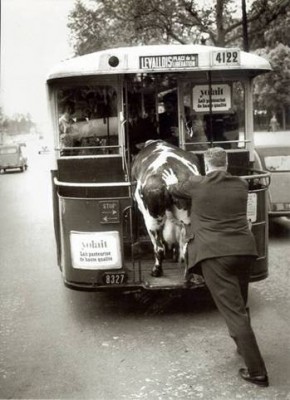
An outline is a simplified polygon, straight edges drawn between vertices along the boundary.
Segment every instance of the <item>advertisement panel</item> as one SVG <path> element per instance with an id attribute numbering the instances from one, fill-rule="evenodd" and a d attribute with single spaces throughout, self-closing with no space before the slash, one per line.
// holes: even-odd
<path id="1" fill-rule="evenodd" d="M 210 112 L 210 99 L 211 101 L 212 112 L 223 112 L 231 110 L 232 106 L 232 90 L 231 85 L 227 84 L 213 84 L 210 89 L 208 85 L 195 85 L 193 88 L 193 110 L 198 113 L 201 112 L 206 113 Z"/>
<path id="2" fill-rule="evenodd" d="M 119 234 L 117 231 L 91 232 L 86 232 L 70 231 L 70 239 L 72 263 L 73 268 L 79 269 L 98 270 L 117 269 L 122 267 L 120 240 Z"/>

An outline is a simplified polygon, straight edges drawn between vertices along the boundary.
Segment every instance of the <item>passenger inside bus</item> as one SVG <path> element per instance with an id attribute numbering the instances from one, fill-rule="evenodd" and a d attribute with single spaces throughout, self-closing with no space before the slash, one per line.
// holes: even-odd
<path id="1" fill-rule="evenodd" d="M 141 114 L 141 107 L 138 101 L 138 97 L 134 102 L 130 103 L 134 105 L 129 109 L 129 131 L 130 151 L 131 155 L 135 155 L 143 148 L 146 141 L 161 139 L 167 142 L 178 146 L 179 142 L 179 135 L 178 118 L 176 94 L 171 92 L 163 97 L 163 101 L 164 111 L 159 114 L 159 125 L 157 121 L 155 108 L 152 102 L 147 108 L 145 115 L 142 119 Z M 208 140 L 205 133 L 205 124 L 203 120 L 203 116 L 193 113 L 190 107 L 184 106 L 184 118 L 185 124 L 184 128 L 186 141 L 195 143 L 191 146 L 193 150 L 206 150 L 208 147 L 207 142 Z"/>
<path id="2" fill-rule="evenodd" d="M 163 98 L 164 110 L 165 111 L 159 114 L 159 131 L 160 139 L 164 140 L 174 145 L 178 146 L 178 120 L 177 101 L 177 97 L 175 93 L 167 93 Z"/>
<path id="3" fill-rule="evenodd" d="M 63 108 L 63 112 L 59 119 L 59 126 L 60 132 L 61 134 L 65 134 L 69 132 L 71 124 L 73 123 L 72 114 L 73 116 L 73 103 L 66 103 Z"/>
<path id="4" fill-rule="evenodd" d="M 138 116 L 138 113 L 136 112 L 134 117 L 130 119 L 129 126 L 130 150 L 131 155 L 135 155 L 144 147 L 146 140 L 156 140 L 159 138 L 156 120 L 156 116 L 154 108 L 150 108 L 145 114 L 144 118 Z"/>
<path id="5" fill-rule="evenodd" d="M 59 119 L 60 151 L 62 155 L 84 155 L 103 154 L 106 146 L 113 146 L 113 148 L 106 148 L 107 153 L 114 153 L 118 152 L 118 130 L 116 100 L 116 91 L 112 86 L 85 86 L 62 90 L 58 91 L 58 101 L 59 107 L 62 113 Z"/>
<path id="6" fill-rule="evenodd" d="M 189 107 L 185 106 L 184 108 L 185 120 L 185 141 L 193 144 L 189 150 L 204 150 L 208 149 L 207 138 L 205 131 L 205 125 L 203 116 L 192 112 L 192 111 Z"/>
<path id="7" fill-rule="evenodd" d="M 62 114 L 59 119 L 60 144 L 61 149 L 65 148 L 66 147 L 73 147 L 74 145 L 74 140 L 72 136 L 71 135 L 71 127 L 74 122 L 72 116 L 74 112 L 74 104 L 71 102 L 66 102 L 63 107 L 63 111 Z M 70 154 L 69 150 L 68 152 L 68 156 Z"/>

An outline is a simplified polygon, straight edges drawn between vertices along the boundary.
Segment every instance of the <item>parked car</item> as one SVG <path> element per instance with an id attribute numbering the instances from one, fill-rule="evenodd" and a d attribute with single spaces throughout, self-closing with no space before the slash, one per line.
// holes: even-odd
<path id="1" fill-rule="evenodd" d="M 268 192 L 268 202 L 269 212 L 268 210 L 269 217 L 275 217 L 286 216 L 290 219 L 290 145 L 279 145 L 276 140 L 275 144 L 260 145 L 255 147 L 255 169 L 270 171 L 271 175 L 271 183 Z"/>
<path id="2" fill-rule="evenodd" d="M 9 169 L 20 169 L 22 172 L 26 170 L 28 166 L 27 161 L 27 157 L 23 155 L 22 146 L 24 145 L 18 144 L 11 144 L 7 145 L 1 145 L 0 148 L 0 172 L 4 172 Z"/>

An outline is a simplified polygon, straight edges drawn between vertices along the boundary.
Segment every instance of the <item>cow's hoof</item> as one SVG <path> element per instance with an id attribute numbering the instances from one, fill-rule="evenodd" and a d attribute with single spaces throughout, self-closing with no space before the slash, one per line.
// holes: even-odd
<path id="1" fill-rule="evenodd" d="M 162 268 L 159 267 L 155 267 L 152 269 L 151 276 L 155 277 L 159 277 L 163 275 L 163 273 Z"/>

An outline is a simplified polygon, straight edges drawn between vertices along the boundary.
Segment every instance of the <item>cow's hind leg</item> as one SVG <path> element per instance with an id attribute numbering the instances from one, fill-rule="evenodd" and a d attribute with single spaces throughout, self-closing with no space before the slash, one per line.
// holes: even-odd
<path id="1" fill-rule="evenodd" d="M 155 265 L 152 269 L 151 274 L 154 277 L 159 277 L 163 275 L 162 263 L 164 258 L 165 248 L 164 246 L 162 233 L 163 227 L 152 231 L 151 229 L 150 232 L 151 240 L 154 246 Z"/>
<path id="2" fill-rule="evenodd" d="M 165 249 L 163 241 L 163 236 L 162 234 L 166 217 L 165 216 L 165 211 L 161 211 L 164 206 L 165 200 L 162 203 L 162 207 L 159 204 L 162 198 L 162 192 L 160 193 L 156 191 L 151 190 L 147 191 L 144 189 L 142 194 L 140 183 L 138 183 L 137 188 L 135 192 L 135 198 L 137 201 L 139 209 L 143 215 L 144 220 L 146 228 L 152 242 L 154 250 L 155 264 L 151 272 L 151 276 L 158 277 L 162 276 L 162 262 L 164 258 Z M 158 213 L 156 211 L 154 207 L 157 207 Z"/>
<path id="3" fill-rule="evenodd" d="M 162 234 L 164 226 L 164 217 L 154 218 L 150 215 L 147 209 L 143 208 L 143 213 L 145 225 L 151 241 L 154 251 L 154 256 L 155 262 L 151 272 L 151 275 L 155 277 L 159 277 L 163 275 L 162 264 L 164 258 L 165 248 L 163 238 L 163 234 Z"/>

